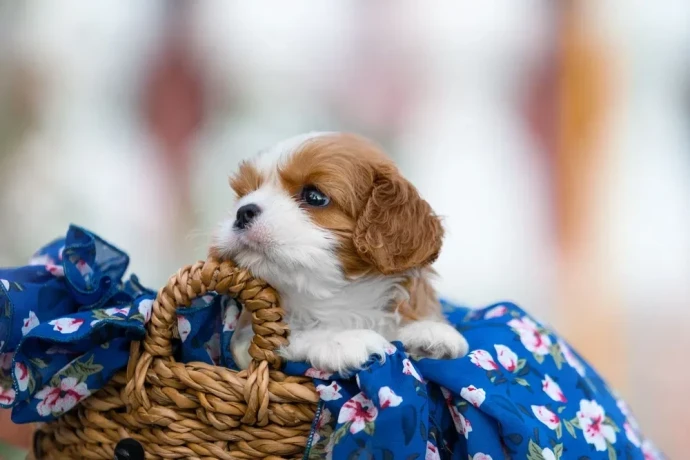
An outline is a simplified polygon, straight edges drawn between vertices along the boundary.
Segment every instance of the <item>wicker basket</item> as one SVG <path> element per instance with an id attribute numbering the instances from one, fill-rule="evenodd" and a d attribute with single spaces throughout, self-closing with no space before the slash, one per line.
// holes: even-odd
<path id="1" fill-rule="evenodd" d="M 58 420 L 37 426 L 32 457 L 38 459 L 113 459 L 115 446 L 123 438 L 134 438 L 144 446 L 147 459 L 179 458 L 194 459 L 265 459 L 300 458 L 303 454 L 316 409 L 318 398 L 310 378 L 290 377 L 278 371 L 280 359 L 273 351 L 287 342 L 288 328 L 282 321 L 284 313 L 274 289 L 233 264 L 210 259 L 181 269 L 158 293 L 144 340 L 132 344 L 127 370 L 119 373 L 103 388 Z M 239 372 L 202 363 L 178 363 L 172 356 L 171 339 L 176 336 L 176 310 L 178 306 L 189 306 L 192 299 L 210 291 L 231 295 L 252 312 L 254 337 L 249 351 L 253 359 L 250 369 Z"/>

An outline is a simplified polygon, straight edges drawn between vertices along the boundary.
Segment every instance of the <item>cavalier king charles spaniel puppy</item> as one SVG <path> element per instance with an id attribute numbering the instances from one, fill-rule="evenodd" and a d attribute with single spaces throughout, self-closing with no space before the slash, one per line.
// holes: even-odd
<path id="1" fill-rule="evenodd" d="M 237 199 L 229 218 L 222 222 L 214 236 L 210 254 L 219 259 L 229 258 L 278 290 L 290 329 L 289 344 L 278 351 L 286 360 L 306 362 L 321 371 L 347 374 L 362 368 L 373 354 L 384 360 L 391 341 L 401 341 L 412 356 L 445 359 L 457 358 L 467 353 L 468 345 L 463 336 L 445 320 L 430 280 L 433 273 L 430 267 L 439 254 L 444 233 L 440 219 L 381 149 L 370 141 L 355 135 L 339 133 L 310 133 L 286 140 L 241 163 L 238 172 L 229 180 Z M 231 350 L 238 366 L 245 369 L 251 361 L 248 350 L 253 335 L 249 310 L 244 310 L 232 340 Z"/>

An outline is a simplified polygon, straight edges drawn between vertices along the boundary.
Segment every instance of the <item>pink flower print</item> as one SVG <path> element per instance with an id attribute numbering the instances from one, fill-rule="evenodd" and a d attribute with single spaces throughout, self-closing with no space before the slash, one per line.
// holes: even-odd
<path id="1" fill-rule="evenodd" d="M 486 394 L 484 390 L 480 388 L 476 388 L 473 384 L 467 387 L 463 387 L 460 392 L 460 396 L 474 406 L 474 407 L 479 408 L 486 398 Z"/>
<path id="2" fill-rule="evenodd" d="M 349 430 L 353 435 L 363 430 L 368 423 L 374 422 L 378 415 L 378 411 L 371 400 L 367 398 L 364 394 L 360 392 L 344 404 L 340 411 L 338 419 L 338 424 L 347 423 L 351 423 Z"/>
<path id="3" fill-rule="evenodd" d="M 148 323 L 151 317 L 152 309 L 154 303 L 154 299 L 145 299 L 138 303 L 138 311 L 144 318 L 144 324 Z"/>
<path id="4" fill-rule="evenodd" d="M 530 319 L 526 317 L 519 319 L 513 319 L 508 322 L 509 326 L 516 330 L 524 347 L 529 351 L 538 355 L 544 356 L 549 354 L 552 341 L 548 335 L 541 332 L 538 325 Z"/>
<path id="5" fill-rule="evenodd" d="M 613 427 L 605 423 L 605 413 L 603 408 L 596 401 L 584 400 L 580 400 L 580 409 L 576 414 L 585 439 L 587 443 L 594 445 L 596 451 L 607 451 L 607 442 L 613 445 L 616 441 L 616 434 Z"/>
<path id="6" fill-rule="evenodd" d="M 220 334 L 216 332 L 209 339 L 204 345 L 204 347 L 208 355 L 212 362 L 216 365 L 220 362 Z"/>
<path id="7" fill-rule="evenodd" d="M 75 332 L 79 329 L 84 322 L 84 319 L 68 318 L 60 318 L 55 320 L 50 321 L 50 325 L 54 326 L 53 330 L 61 332 L 63 334 L 67 334 Z"/>
<path id="8" fill-rule="evenodd" d="M 177 315 L 178 329 L 179 335 L 182 342 L 185 342 L 188 336 L 191 331 L 191 325 L 189 321 L 185 317 L 181 315 Z"/>
<path id="9" fill-rule="evenodd" d="M 576 370 L 580 376 L 585 377 L 585 368 L 581 361 L 576 357 L 568 345 L 564 341 L 559 339 L 558 344 L 565 359 L 569 366 Z"/>
<path id="10" fill-rule="evenodd" d="M 629 422 L 625 422 L 623 426 L 627 438 L 634 446 L 639 448 L 641 444 L 640 438 L 639 437 Z"/>
<path id="11" fill-rule="evenodd" d="M 39 325 L 40 323 L 39 319 L 33 311 L 29 311 L 28 317 L 23 320 L 21 331 L 23 336 L 25 335 L 35 327 Z"/>
<path id="12" fill-rule="evenodd" d="M 554 413 L 544 406 L 540 406 L 532 405 L 531 408 L 536 418 L 550 429 L 555 430 L 560 424 L 560 418 Z"/>
<path id="13" fill-rule="evenodd" d="M 0 387 L 0 405 L 4 406 L 8 406 L 14 403 L 15 397 L 15 390 L 11 387 L 8 388 Z"/>
<path id="14" fill-rule="evenodd" d="M 489 371 L 498 369 L 498 366 L 488 351 L 480 349 L 472 351 L 469 355 L 471 362 L 477 366 L 485 370 Z"/>
<path id="15" fill-rule="evenodd" d="M 333 374 L 332 373 L 328 373 L 324 371 L 313 368 L 309 368 L 305 373 L 305 376 L 313 378 L 322 380 L 326 380 L 330 378 Z"/>
<path id="16" fill-rule="evenodd" d="M 316 387 L 316 390 L 322 400 L 327 401 L 337 400 L 342 398 L 342 394 L 340 393 L 341 387 L 337 382 L 333 382 L 328 385 L 321 384 Z"/>
<path id="17" fill-rule="evenodd" d="M 500 317 L 505 315 L 508 311 L 507 307 L 503 306 L 504 305 L 501 305 L 494 307 L 487 311 L 484 316 L 484 319 L 488 319 Z"/>
<path id="18" fill-rule="evenodd" d="M 412 363 L 408 358 L 404 358 L 406 359 L 403 359 L 403 374 L 412 376 L 419 381 L 423 383 L 424 381 L 421 377 Z"/>
<path id="19" fill-rule="evenodd" d="M 518 356 L 508 347 L 504 345 L 496 344 L 494 347 L 497 353 L 497 358 L 500 363 L 506 370 L 510 372 L 514 372 L 517 368 Z"/>
<path id="20" fill-rule="evenodd" d="M 427 441 L 427 445 L 426 449 L 425 460 L 440 460 L 441 458 L 438 449 L 434 444 L 429 441 Z"/>
<path id="21" fill-rule="evenodd" d="M 385 346 L 384 350 L 387 356 L 388 355 L 393 355 L 397 352 L 397 348 L 392 344 L 389 344 Z"/>
<path id="22" fill-rule="evenodd" d="M 127 316 L 129 313 L 130 309 L 129 305 L 128 307 L 121 308 L 117 307 L 112 307 L 105 310 L 105 313 L 110 316 L 121 315 Z"/>
<path id="23" fill-rule="evenodd" d="M 224 308 L 223 332 L 233 331 L 235 330 L 240 313 L 239 309 L 234 299 L 230 299 L 226 304 Z"/>
<path id="24" fill-rule="evenodd" d="M 60 381 L 59 386 L 55 387 L 48 385 L 38 392 L 35 397 L 40 400 L 36 407 L 38 414 L 44 417 L 52 414 L 59 415 L 68 411 L 78 404 L 82 400 L 91 393 L 85 383 L 79 383 L 77 379 L 73 377 L 67 377 Z"/>
<path id="25" fill-rule="evenodd" d="M 378 393 L 379 401 L 381 409 L 385 409 L 389 407 L 395 407 L 399 406 L 402 402 L 403 398 L 395 394 L 395 393 L 389 386 L 385 386 L 380 388 Z"/>
<path id="26" fill-rule="evenodd" d="M 57 265 L 51 262 L 45 264 L 45 268 L 49 273 L 55 277 L 64 277 L 64 268 L 61 264 Z"/>
<path id="27" fill-rule="evenodd" d="M 18 386 L 19 390 L 23 392 L 27 389 L 29 380 L 29 372 L 26 365 L 20 362 L 15 362 L 14 369 L 14 375 L 17 381 Z"/>
<path id="28" fill-rule="evenodd" d="M 12 366 L 12 361 L 14 356 L 14 352 L 7 352 L 9 353 L 4 353 L 0 354 L 0 369 L 5 370 L 9 370 Z"/>
<path id="29" fill-rule="evenodd" d="M 476 453 L 472 458 L 472 460 L 493 460 L 491 456 L 487 454 L 481 453 Z"/>
<path id="30" fill-rule="evenodd" d="M 544 379 L 542 382 L 542 389 L 549 397 L 555 401 L 564 403 L 568 401 L 567 400 L 559 385 L 549 376 L 545 374 Z"/>

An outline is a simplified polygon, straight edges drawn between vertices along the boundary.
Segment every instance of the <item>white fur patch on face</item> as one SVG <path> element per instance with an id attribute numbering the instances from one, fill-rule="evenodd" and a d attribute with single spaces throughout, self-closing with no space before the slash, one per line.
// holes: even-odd
<path id="1" fill-rule="evenodd" d="M 307 141 L 329 133 L 312 133 L 288 139 L 263 152 L 254 160 L 254 164 L 264 176 L 265 180 L 260 188 L 244 196 L 236 202 L 228 218 L 221 225 L 215 236 L 214 246 L 222 252 L 224 256 L 229 257 L 278 289 L 288 292 L 306 294 L 318 298 L 328 298 L 343 285 L 344 279 L 336 252 L 336 242 L 330 233 L 312 222 L 308 215 L 280 184 L 278 173 L 279 166 L 290 159 Z M 257 205 L 261 211 L 246 228 L 241 229 L 234 226 L 237 212 L 243 205 Z"/>

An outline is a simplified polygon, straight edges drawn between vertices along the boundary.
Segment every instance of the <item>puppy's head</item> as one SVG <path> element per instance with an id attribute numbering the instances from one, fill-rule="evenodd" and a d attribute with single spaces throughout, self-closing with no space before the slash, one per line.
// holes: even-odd
<path id="1" fill-rule="evenodd" d="M 439 219 L 410 183 L 402 177 L 395 165 L 376 145 L 365 139 L 349 134 L 327 133 L 305 135 L 287 140 L 263 152 L 253 160 L 242 163 L 229 183 L 238 197 L 229 217 L 216 233 L 210 254 L 219 258 L 229 257 L 279 289 L 288 289 L 325 297 L 331 295 L 334 289 L 364 276 L 404 276 L 415 269 L 427 267 L 437 258 L 442 244 L 443 230 Z"/>

